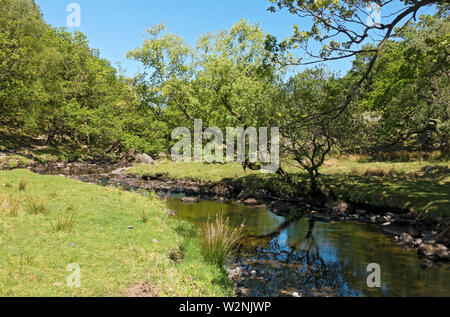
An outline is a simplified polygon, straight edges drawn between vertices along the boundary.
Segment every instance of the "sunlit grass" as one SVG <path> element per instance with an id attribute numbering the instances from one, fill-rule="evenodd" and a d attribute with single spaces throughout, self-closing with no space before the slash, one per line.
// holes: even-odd
<path id="1" fill-rule="evenodd" d="M 198 241 L 191 237 L 194 231 L 188 223 L 169 217 L 163 203 L 155 197 L 145 197 L 135 193 L 120 191 L 116 188 L 96 186 L 57 176 L 39 176 L 25 170 L 0 171 L 0 184 L 11 183 L 12 187 L 0 186 L 0 204 L 4 203 L 2 197 L 8 197 L 8 210 L 14 210 L 10 197 L 16 195 L 20 198 L 19 212 L 13 218 L 0 212 L 0 296 L 127 296 L 131 286 L 142 283 L 149 283 L 157 288 L 159 296 L 229 296 L 234 294 L 233 287 L 220 269 L 204 260 Z M 79 264 L 81 269 L 81 288 L 71 288 L 65 284 L 70 272 L 66 271 L 67 266 L 73 263 Z M 33 197 L 38 205 L 42 198 L 47 199 L 48 213 L 36 215 L 28 213 L 28 197 Z M 175 263 L 170 257 L 172 250 L 184 247 L 185 256 Z M 26 179 L 28 183 L 26 192 L 19 192 L 17 186 L 19 179 Z M 147 223 L 141 221 L 142 209 L 146 211 Z"/>
<path id="2" fill-rule="evenodd" d="M 359 203 L 368 204 L 381 207 L 407 208 L 415 212 L 446 217 L 450 216 L 450 173 L 444 172 L 450 168 L 450 161 L 434 161 L 416 160 L 409 162 L 372 162 L 366 157 L 356 155 L 342 159 L 329 158 L 320 170 L 322 176 L 318 179 L 322 186 L 333 191 L 337 198 Z M 173 179 L 196 179 L 215 182 L 226 180 L 231 180 L 241 183 L 242 187 L 249 191 L 261 189 L 269 189 L 283 195 L 291 195 L 291 197 L 297 197 L 303 193 L 285 184 L 277 175 L 270 175 L 262 174 L 257 171 L 244 171 L 238 163 L 224 164 L 207 164 L 190 162 L 186 163 L 159 162 L 157 166 L 143 165 L 137 165 L 128 172 L 138 174 L 154 176 L 163 175 Z M 290 164 L 285 164 L 284 168 L 295 175 L 300 181 L 306 181 L 308 177 L 304 171 Z M 438 172 L 426 173 L 427 169 L 435 170 Z M 405 154 L 399 153 L 400 157 Z"/>
<path id="3" fill-rule="evenodd" d="M 222 165 L 220 164 L 207 164 L 199 162 L 182 162 L 178 163 L 170 161 L 166 161 L 164 162 L 160 162 L 156 165 L 148 166 L 150 165 L 136 165 L 128 171 L 129 173 L 142 174 L 153 176 L 167 176 L 174 179 L 191 179 L 205 181 L 213 181 L 215 182 L 223 180 L 225 178 L 231 178 L 231 179 L 248 175 L 260 173 L 257 171 L 250 171 L 244 172 L 241 164 L 237 163 L 230 163 Z"/>

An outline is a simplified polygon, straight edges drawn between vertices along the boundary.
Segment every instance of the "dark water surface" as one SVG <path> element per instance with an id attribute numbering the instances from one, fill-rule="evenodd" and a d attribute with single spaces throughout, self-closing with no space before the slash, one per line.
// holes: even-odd
<path id="1" fill-rule="evenodd" d="M 222 203 L 214 201 L 204 201 L 194 204 L 184 204 L 177 198 L 167 198 L 168 207 L 177 212 L 179 217 L 190 220 L 197 224 L 205 223 L 208 218 L 214 219 L 217 213 L 223 212 L 224 216 L 229 218 L 232 225 L 238 227 L 244 220 L 249 236 L 229 266 L 240 274 L 235 279 L 237 283 L 238 295 L 247 296 L 288 296 L 293 294 L 301 296 L 450 296 L 450 267 L 423 267 L 415 252 L 396 245 L 392 238 L 384 235 L 376 225 L 351 222 L 340 222 L 322 223 L 301 217 L 289 223 L 285 223 L 288 218 L 277 216 L 266 208 L 251 208 L 233 203 Z M 367 283 L 367 266 L 371 263 L 378 263 L 381 269 L 381 288 L 368 288 Z"/>

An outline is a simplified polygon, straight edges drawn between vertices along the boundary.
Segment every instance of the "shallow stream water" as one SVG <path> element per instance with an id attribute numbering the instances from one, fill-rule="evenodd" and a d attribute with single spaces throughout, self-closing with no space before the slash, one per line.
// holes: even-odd
<path id="1" fill-rule="evenodd" d="M 167 206 L 177 213 L 179 217 L 189 220 L 199 225 L 206 222 L 209 218 L 214 219 L 217 213 L 222 212 L 225 217 L 229 217 L 231 225 L 237 226 L 244 222 L 249 236 L 244 242 L 230 264 L 237 285 L 238 295 L 245 296 L 401 296 L 450 296 L 450 267 L 424 267 L 415 252 L 396 245 L 394 240 L 381 232 L 380 228 L 375 225 L 355 222 L 335 222 L 325 223 L 313 221 L 304 217 L 299 217 L 291 222 L 286 222 L 288 218 L 277 216 L 266 207 L 252 208 L 234 203 L 224 203 L 213 201 L 202 201 L 192 204 L 183 203 L 179 198 L 167 198 Z M 381 274 L 381 288 L 368 288 L 367 279 L 371 272 L 366 271 L 370 263 L 380 264 Z"/>

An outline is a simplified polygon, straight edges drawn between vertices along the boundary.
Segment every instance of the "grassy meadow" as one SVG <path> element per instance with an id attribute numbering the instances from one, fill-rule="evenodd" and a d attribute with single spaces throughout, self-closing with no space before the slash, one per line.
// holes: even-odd
<path id="1" fill-rule="evenodd" d="M 204 261 L 197 238 L 197 231 L 189 224 L 169 217 L 162 202 L 158 199 L 120 190 L 116 188 L 96 186 L 57 176 L 39 176 L 25 170 L 0 171 L 0 286 L 0 296 L 129 296 L 130 290 L 143 285 L 150 285 L 153 292 L 159 296 L 228 296 L 233 294 L 233 289 L 222 270 Z M 75 263 L 81 268 L 80 287 L 69 287 L 66 282 L 71 273 L 66 267 Z M 174 259 L 172 255 L 180 250 L 184 253 Z"/>

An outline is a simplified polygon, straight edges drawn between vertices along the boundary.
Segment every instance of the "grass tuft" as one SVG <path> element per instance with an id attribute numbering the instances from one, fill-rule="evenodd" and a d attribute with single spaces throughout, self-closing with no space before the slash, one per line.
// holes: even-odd
<path id="1" fill-rule="evenodd" d="M 43 198 L 39 201 L 30 196 L 28 199 L 28 213 L 34 215 L 47 215 L 49 212 L 48 207 L 48 203 L 46 198 Z"/>
<path id="2" fill-rule="evenodd" d="M 54 232 L 67 231 L 68 231 L 72 230 L 77 223 L 77 213 L 71 213 L 73 214 L 65 215 L 59 215 L 55 223 L 52 223 L 51 226 Z"/>
<path id="3" fill-rule="evenodd" d="M 3 195 L 5 196 L 0 197 L 0 214 L 7 216 L 17 216 L 20 208 L 20 200 L 18 196 L 10 195 Z"/>
<path id="4" fill-rule="evenodd" d="M 142 211 L 141 218 L 141 222 L 143 223 L 147 223 L 148 221 L 148 213 L 147 211 L 143 209 Z"/>
<path id="5" fill-rule="evenodd" d="M 229 218 L 224 219 L 223 214 L 221 213 L 216 216 L 215 222 L 211 222 L 209 218 L 207 222 L 202 228 L 204 236 L 203 238 L 202 249 L 204 256 L 207 261 L 220 267 L 223 267 L 233 251 L 239 246 L 240 242 L 244 236 L 244 224 L 236 228 L 232 228 L 229 223 Z"/>
<path id="6" fill-rule="evenodd" d="M 20 179 L 18 183 L 19 185 L 19 191 L 25 191 L 28 184 L 28 182 L 24 179 Z"/>

